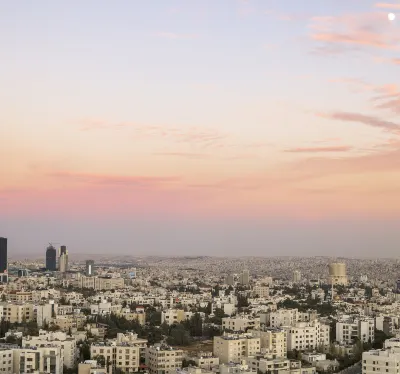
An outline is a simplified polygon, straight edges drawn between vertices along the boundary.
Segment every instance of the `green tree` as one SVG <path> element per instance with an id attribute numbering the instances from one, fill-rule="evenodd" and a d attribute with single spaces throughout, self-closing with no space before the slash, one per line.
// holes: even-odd
<path id="1" fill-rule="evenodd" d="M 106 365 L 106 361 L 104 356 L 103 355 L 99 355 L 95 358 L 96 360 L 98 365 L 102 367 L 104 367 Z"/>

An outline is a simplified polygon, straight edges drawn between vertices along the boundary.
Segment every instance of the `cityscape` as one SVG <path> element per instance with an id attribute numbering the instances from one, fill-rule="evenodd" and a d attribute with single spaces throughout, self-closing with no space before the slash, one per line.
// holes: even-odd
<path id="1" fill-rule="evenodd" d="M 74 0 L 1 1 L 0 9 L 0 374 L 400 374 L 400 0 Z"/>
<path id="2" fill-rule="evenodd" d="M 274 257 L 269 258 L 192 256 L 174 257 L 108 255 L 98 259 L 74 260 L 66 245 L 47 244 L 41 259 L 9 260 L 8 238 L 0 238 L 0 317 L 0 366 L 5 373 L 47 373 L 112 374 L 117 373 L 180 374 L 269 374 L 368 373 L 378 371 L 397 374 L 400 360 L 400 281 L 396 277 L 399 266 L 398 261 L 318 257 L 314 258 Z"/>

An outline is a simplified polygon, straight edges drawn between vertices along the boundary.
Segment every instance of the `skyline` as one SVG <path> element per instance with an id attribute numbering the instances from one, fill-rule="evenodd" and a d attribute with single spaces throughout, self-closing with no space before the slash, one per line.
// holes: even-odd
<path id="1" fill-rule="evenodd" d="M 3 105 L 0 114 L 2 140 L 0 174 L 0 235 L 9 238 L 9 252 L 44 252 L 48 241 L 65 242 L 72 252 L 105 253 L 112 247 L 121 248 L 122 253 L 231 255 L 305 255 L 330 254 L 373 257 L 377 250 L 384 257 L 395 257 L 400 243 L 397 229 L 400 222 L 400 2 L 346 0 L 308 1 L 307 6 L 277 1 L 191 1 L 152 1 L 152 5 L 121 0 L 111 5 L 108 1 L 56 2 L 45 1 L 21 7 L 11 1 L 0 5 L 0 34 L 2 62 L 0 98 Z M 394 21 L 387 20 L 390 12 L 398 15 Z"/>

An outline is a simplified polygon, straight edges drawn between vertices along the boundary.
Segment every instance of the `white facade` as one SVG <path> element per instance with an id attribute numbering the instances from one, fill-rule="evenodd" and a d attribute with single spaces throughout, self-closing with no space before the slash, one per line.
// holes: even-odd
<path id="1" fill-rule="evenodd" d="M 26 348 L 37 347 L 45 347 L 51 343 L 52 345 L 60 348 L 62 352 L 64 365 L 69 368 L 74 367 L 77 362 L 78 358 L 78 352 L 77 343 L 75 339 L 67 336 L 67 334 L 63 332 L 48 332 L 44 330 L 39 330 L 39 336 L 28 337 L 24 337 L 22 341 L 22 347 Z"/>
<path id="2" fill-rule="evenodd" d="M 269 326 L 273 328 L 277 328 L 283 326 L 290 326 L 295 324 L 298 320 L 298 310 L 296 309 L 279 309 L 279 310 L 272 312 L 269 313 Z"/>
<path id="3" fill-rule="evenodd" d="M 108 361 L 111 366 L 121 369 L 126 372 L 135 372 L 139 371 L 140 362 L 140 358 L 143 354 L 146 348 L 147 340 L 142 339 L 138 339 L 137 334 L 129 333 L 123 334 L 119 333 L 116 340 L 107 343 L 92 344 L 90 348 L 91 354 L 91 359 L 95 359 L 99 356 L 104 356 L 106 364 Z"/>
<path id="4" fill-rule="evenodd" d="M 375 320 L 372 318 L 365 318 L 361 319 L 357 318 L 348 318 L 350 319 L 338 321 L 336 324 L 336 341 L 340 343 L 351 344 L 355 338 L 366 343 L 370 341 L 373 342 L 374 340 Z"/>
<path id="5" fill-rule="evenodd" d="M 256 329 L 260 327 L 260 318 L 258 317 L 254 318 L 247 316 L 238 316 L 236 317 L 228 317 L 222 318 L 222 329 L 225 330 L 230 330 L 236 332 L 246 332 L 248 328 L 249 329 Z"/>
<path id="6" fill-rule="evenodd" d="M 310 322 L 299 322 L 292 326 L 282 327 L 285 329 L 287 338 L 287 350 L 290 351 L 295 349 L 300 350 L 315 349 L 322 346 L 328 346 L 330 342 L 329 339 L 330 333 L 330 329 L 329 325 L 322 324 L 318 321 L 314 321 Z"/>
<path id="7" fill-rule="evenodd" d="M 63 353 L 60 347 L 49 345 L 49 346 L 31 349 L 13 349 L 13 373 L 20 374 L 35 371 L 42 373 L 63 374 Z"/>

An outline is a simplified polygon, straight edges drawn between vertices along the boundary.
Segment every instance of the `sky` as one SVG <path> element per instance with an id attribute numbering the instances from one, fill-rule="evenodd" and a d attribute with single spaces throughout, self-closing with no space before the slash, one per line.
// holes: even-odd
<path id="1" fill-rule="evenodd" d="M 387 3 L 365 0 L 156 0 L 146 1 L 117 0 L 41 1 L 2 1 L 0 5 L 0 236 L 8 237 L 10 258 L 13 253 L 43 253 L 49 241 L 67 245 L 70 253 L 260 256 L 285 255 L 301 256 L 398 257 L 400 234 L 400 0 Z M 391 22 L 388 17 L 389 12 L 398 16 Z"/>

